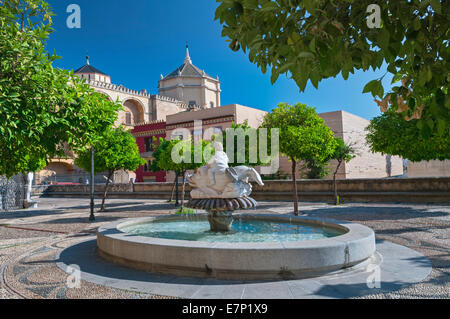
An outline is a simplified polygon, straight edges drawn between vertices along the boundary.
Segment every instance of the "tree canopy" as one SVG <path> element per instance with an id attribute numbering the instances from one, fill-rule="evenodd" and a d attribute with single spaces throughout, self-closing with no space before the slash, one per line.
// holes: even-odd
<path id="1" fill-rule="evenodd" d="M 367 129 L 367 134 L 366 138 L 372 152 L 380 152 L 384 154 L 397 155 L 414 162 L 425 160 L 441 160 L 450 159 L 450 134 L 441 135 L 436 132 L 432 133 L 430 137 L 424 138 L 417 125 L 418 120 L 406 121 L 400 114 L 390 111 L 373 119 Z"/>
<path id="2" fill-rule="evenodd" d="M 161 138 L 160 137 L 157 141 L 155 137 L 153 141 L 154 147 L 154 151 L 152 155 L 153 159 L 150 166 L 151 171 L 156 173 L 162 171 L 174 171 L 175 167 L 169 166 L 171 162 L 164 162 L 162 159 L 168 151 L 168 149 L 173 147 L 172 143 L 175 143 L 168 140 Z"/>
<path id="3" fill-rule="evenodd" d="M 122 127 L 112 128 L 105 131 L 93 145 L 95 151 L 94 160 L 94 171 L 98 173 L 105 172 L 113 172 L 119 170 L 124 170 L 135 171 L 141 165 L 145 164 L 145 160 L 140 157 L 140 153 L 134 137 Z M 91 169 L 91 152 L 90 148 L 86 148 L 77 153 L 78 156 L 75 161 L 75 164 L 80 167 L 89 172 Z"/>
<path id="4" fill-rule="evenodd" d="M 355 151 L 353 147 L 349 144 L 345 143 L 341 138 L 335 138 L 336 142 L 336 147 L 331 157 L 331 159 L 333 159 L 337 160 L 339 164 L 343 162 L 348 162 L 355 157 Z"/>
<path id="5" fill-rule="evenodd" d="M 377 98 L 383 112 L 389 108 L 400 113 L 407 119 L 417 119 L 416 123 L 426 139 L 435 131 L 441 135 L 450 133 L 450 99 L 448 95 L 449 73 L 450 4 L 448 0 L 411 0 L 377 1 L 381 23 L 378 27 L 370 27 L 367 21 L 370 16 L 377 13 L 370 0 L 217 0 L 220 4 L 216 10 L 215 18 L 223 25 L 222 35 L 228 39 L 231 49 L 235 51 L 243 50 L 248 56 L 250 61 L 260 67 L 264 74 L 270 68 L 272 73 L 271 79 L 273 84 L 281 74 L 290 74 L 301 91 L 305 90 L 308 80 L 316 88 L 323 79 L 335 77 L 340 74 L 345 79 L 357 70 L 375 70 L 387 66 L 387 72 L 393 75 L 393 83 L 403 82 L 385 91 L 380 78 L 371 81 L 364 87 L 364 92 L 370 92 Z"/>
<path id="6" fill-rule="evenodd" d="M 314 107 L 310 107 L 304 104 L 298 103 L 293 106 L 286 103 L 280 103 L 271 113 L 267 114 L 263 122 L 262 127 L 269 128 L 280 128 L 280 152 L 284 154 L 292 160 L 298 161 L 312 159 L 323 161 L 329 159 L 334 151 L 335 147 L 335 143 L 334 135 L 330 128 L 326 126 L 322 118 L 318 116 Z"/>
<path id="7" fill-rule="evenodd" d="M 337 188 L 336 176 L 342 164 L 351 161 L 355 156 L 355 151 L 352 145 L 346 143 L 340 138 L 335 138 L 336 142 L 336 147 L 333 153 L 331 158 L 337 160 L 337 165 L 333 173 L 333 186 L 334 198 L 334 202 L 337 206 L 340 203 Z"/>
<path id="8" fill-rule="evenodd" d="M 117 112 L 121 106 L 117 103 L 110 102 L 106 97 L 91 88 L 70 72 L 52 67 L 53 62 L 59 58 L 56 53 L 50 54 L 45 49 L 47 39 L 52 31 L 52 13 L 47 3 L 39 0 L 1 0 L 0 5 L 0 175 L 4 174 L 9 177 L 17 173 L 35 171 L 45 167 L 48 158 L 65 155 L 67 148 L 76 150 L 94 142 L 98 135 L 113 124 L 117 117 Z"/>
<path id="9" fill-rule="evenodd" d="M 268 163 L 261 158 L 259 151 L 260 142 L 259 129 L 250 127 L 247 120 L 243 123 L 239 124 L 232 123 L 231 128 L 224 130 L 218 137 L 218 141 L 222 142 L 225 151 L 230 159 L 229 166 L 231 167 L 244 165 L 247 166 L 258 166 L 267 165 Z M 231 138 L 228 134 L 233 134 L 234 141 L 233 145 L 234 149 L 232 154 L 228 154 L 227 145 L 227 138 Z M 242 141 L 242 139 L 237 136 L 241 134 L 246 139 Z M 266 149 L 270 149 L 269 145 Z M 251 157 L 250 154 L 254 154 Z"/>
<path id="10" fill-rule="evenodd" d="M 178 176 L 182 176 L 183 180 L 182 189 L 181 205 L 180 212 L 184 214 L 184 189 L 185 185 L 186 171 L 193 170 L 205 165 L 209 160 L 214 151 L 209 142 L 202 140 L 194 142 L 191 140 L 182 140 L 178 139 L 166 140 L 160 137 L 157 147 L 153 154 L 154 159 L 151 164 L 151 169 L 153 172 L 166 171 L 174 171 L 176 174 L 175 186 L 176 184 L 176 196 L 177 200 L 175 206 L 178 202 Z M 201 152 L 200 156 L 196 156 L 196 152 Z"/>
<path id="11" fill-rule="evenodd" d="M 269 128 L 279 128 L 279 150 L 289 158 L 292 163 L 292 172 L 294 203 L 294 214 L 298 215 L 297 185 L 296 182 L 296 166 L 299 161 L 305 161 L 312 160 L 318 162 L 324 162 L 328 160 L 334 152 L 336 146 L 336 142 L 332 131 L 317 114 L 315 108 L 299 103 L 292 106 L 286 103 L 280 103 L 278 106 L 265 116 L 262 127 Z"/>
<path id="12" fill-rule="evenodd" d="M 154 159 L 151 164 L 151 169 L 153 172 L 166 171 L 173 171 L 180 174 L 188 170 L 193 170 L 207 164 L 205 163 L 210 159 L 205 156 L 206 153 L 202 152 L 201 161 L 196 163 L 194 156 L 195 156 L 196 149 L 195 148 L 196 144 L 190 140 L 187 141 L 178 139 L 167 140 L 160 138 L 157 146 L 153 154 Z M 177 152 L 174 148 L 178 149 L 179 158 L 180 162 L 178 163 L 173 159 L 173 154 Z M 202 150 L 208 147 L 210 143 L 203 141 L 199 141 Z"/>
<path id="13" fill-rule="evenodd" d="M 136 171 L 139 166 L 145 164 L 145 160 L 140 157 L 140 153 L 134 137 L 121 126 L 117 128 L 110 128 L 103 132 L 92 146 L 94 149 L 94 171 L 98 173 L 107 172 L 108 174 L 100 211 L 104 211 L 106 197 L 110 180 L 115 171 L 121 170 Z M 79 151 L 75 163 L 80 167 L 89 172 L 91 169 L 91 148 L 86 148 Z"/>
<path id="14" fill-rule="evenodd" d="M 344 162 L 348 162 L 355 157 L 355 152 L 353 148 L 350 144 L 345 143 L 341 138 L 337 137 L 335 139 L 335 148 L 328 158 L 321 160 L 320 161 L 314 158 L 309 159 L 305 160 L 305 168 L 308 170 L 303 174 L 309 179 L 319 179 L 323 178 L 329 174 L 330 170 L 329 164 L 330 160 L 337 160 L 337 165 L 333 172 L 334 179 L 340 167 Z"/>
<path id="15" fill-rule="evenodd" d="M 329 159 L 323 161 L 319 161 L 314 159 L 310 159 L 303 161 L 305 162 L 302 168 L 306 169 L 305 170 L 302 174 L 302 178 L 313 179 L 321 179 L 327 176 L 330 170 L 329 167 Z"/>

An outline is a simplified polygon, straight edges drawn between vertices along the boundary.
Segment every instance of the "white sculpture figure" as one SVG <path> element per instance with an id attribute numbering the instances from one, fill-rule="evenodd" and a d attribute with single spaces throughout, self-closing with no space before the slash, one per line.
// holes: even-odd
<path id="1" fill-rule="evenodd" d="M 257 182 L 261 186 L 265 186 L 259 174 L 255 169 L 244 166 L 233 167 L 233 168 L 228 167 L 228 156 L 223 152 L 223 148 L 222 144 L 215 142 L 214 148 L 216 149 L 216 153 L 208 164 L 196 170 L 194 174 L 188 176 L 188 182 L 193 189 L 191 192 L 191 199 L 198 199 L 223 198 L 237 198 L 249 196 L 251 193 L 252 187 L 249 180 Z"/>
<path id="2" fill-rule="evenodd" d="M 217 173 L 224 173 L 225 171 L 228 167 L 229 160 L 227 155 L 223 150 L 223 146 L 222 144 L 217 142 L 213 142 L 212 145 L 215 151 L 215 153 L 207 164 L 209 177 L 210 177 L 210 185 L 213 185 L 212 186 L 216 184 L 215 175 Z"/>

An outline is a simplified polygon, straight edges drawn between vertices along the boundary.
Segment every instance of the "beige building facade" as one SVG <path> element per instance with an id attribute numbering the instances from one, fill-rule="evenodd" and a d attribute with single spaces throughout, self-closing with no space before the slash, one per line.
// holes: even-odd
<path id="1" fill-rule="evenodd" d="M 169 139 L 180 135 L 176 130 L 180 128 L 189 130 L 191 135 L 200 134 L 204 137 L 204 133 L 209 129 L 213 129 L 216 133 L 224 131 L 228 128 L 230 128 L 233 123 L 237 124 L 241 124 L 247 121 L 250 126 L 255 128 L 260 126 L 267 112 L 260 110 L 237 104 L 233 104 L 231 105 L 227 105 L 216 108 L 212 108 L 182 112 L 167 116 L 166 125 L 166 134 Z M 202 127 L 202 132 L 195 132 L 195 121 L 198 121 Z"/>
<path id="2" fill-rule="evenodd" d="M 403 163 L 400 157 L 385 156 L 379 153 L 372 153 L 366 141 L 366 135 L 365 128 L 369 125 L 370 121 L 353 114 L 343 111 L 336 111 L 332 112 L 320 113 L 318 115 L 323 119 L 326 125 L 330 127 L 336 137 L 343 139 L 346 143 L 351 145 L 355 151 L 356 157 L 347 163 L 342 163 L 337 173 L 337 178 L 341 179 L 362 178 L 385 178 L 403 175 Z M 285 157 L 281 157 L 280 162 L 280 172 L 285 175 L 291 175 L 291 162 Z M 330 173 L 324 178 L 332 178 L 333 173 L 336 169 L 338 163 L 333 159 L 328 167 Z M 297 177 L 301 179 L 303 171 L 299 169 Z"/>
<path id="3" fill-rule="evenodd" d="M 386 156 L 379 153 L 372 153 L 366 141 L 366 128 L 370 123 L 370 121 L 353 114 L 343 111 L 320 113 L 319 115 L 335 134 L 336 137 L 339 137 L 354 148 L 356 157 L 349 162 L 342 164 L 338 176 L 345 179 L 354 178 L 381 178 L 399 176 L 403 175 L 403 162 L 401 158 L 397 156 Z M 336 164 L 332 162 L 332 171 Z"/>
<path id="4" fill-rule="evenodd" d="M 165 76 L 161 75 L 158 88 L 159 88 L 159 95 L 170 97 L 176 100 L 182 101 L 192 108 L 197 107 L 203 109 L 219 107 L 221 105 L 220 94 L 221 93 L 219 77 L 214 78 L 208 75 L 205 71 L 200 69 L 193 64 L 189 54 L 189 48 L 186 46 L 186 55 L 184 63 L 174 71 Z"/>

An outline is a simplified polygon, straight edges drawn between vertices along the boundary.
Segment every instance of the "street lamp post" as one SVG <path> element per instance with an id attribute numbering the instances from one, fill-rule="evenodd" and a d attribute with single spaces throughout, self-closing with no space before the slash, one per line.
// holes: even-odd
<path id="1" fill-rule="evenodd" d="M 178 186 L 179 174 L 177 170 L 176 172 L 176 191 L 175 189 L 176 194 L 176 198 L 175 207 L 178 207 L 179 205 L 179 201 Z"/>
<path id="2" fill-rule="evenodd" d="M 91 184 L 90 203 L 90 212 L 89 221 L 95 221 L 94 210 L 94 194 L 95 190 L 94 171 L 94 152 L 95 152 L 93 147 L 91 147 L 91 170 L 90 174 Z"/>

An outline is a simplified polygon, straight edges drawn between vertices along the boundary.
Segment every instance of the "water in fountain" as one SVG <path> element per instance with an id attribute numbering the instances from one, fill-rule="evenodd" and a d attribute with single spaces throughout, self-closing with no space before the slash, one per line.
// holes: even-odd
<path id="1" fill-rule="evenodd" d="M 190 220 L 157 221 L 125 227 L 119 230 L 132 235 L 171 239 L 194 241 L 219 242 L 265 242 L 296 241 L 311 240 L 327 238 L 338 236 L 343 234 L 343 232 L 332 228 L 318 227 L 304 224 L 283 222 L 275 222 L 259 220 L 248 220 L 244 219 L 233 223 L 231 231 L 226 233 L 215 232 L 211 232 L 209 223 L 205 220 L 195 220 Z"/>

